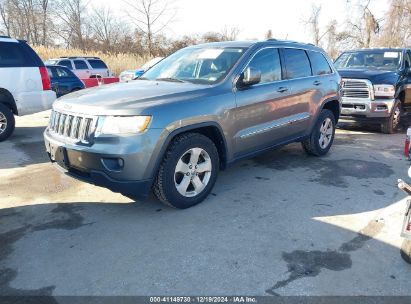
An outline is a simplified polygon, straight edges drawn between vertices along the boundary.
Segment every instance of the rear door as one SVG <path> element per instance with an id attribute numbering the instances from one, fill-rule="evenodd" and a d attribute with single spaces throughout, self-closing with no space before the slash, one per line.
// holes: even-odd
<path id="1" fill-rule="evenodd" d="M 319 103 L 321 99 L 322 95 L 318 87 L 319 81 L 312 73 L 310 61 L 305 50 L 294 48 L 283 48 L 282 53 L 285 69 L 285 78 L 289 81 L 289 85 L 292 89 L 292 94 L 288 101 L 288 111 L 297 118 L 290 122 L 290 126 L 295 137 L 299 137 L 307 134 L 309 131 L 310 122 L 313 116 L 316 112 L 316 108 L 312 106 L 315 103 Z"/>
<path id="2" fill-rule="evenodd" d="M 75 59 L 74 61 L 73 59 L 74 68 L 76 68 L 72 71 L 81 79 L 86 79 L 90 78 L 91 74 L 89 67 L 86 62 L 85 60 L 79 59 Z"/>
<path id="3" fill-rule="evenodd" d="M 314 102 L 310 107 L 313 118 L 317 112 L 318 107 L 322 104 L 325 99 L 331 98 L 335 97 L 336 87 L 335 77 L 328 61 L 322 53 L 317 51 L 306 51 L 309 57 L 312 69 L 313 78 L 312 81 L 312 87 L 316 92 L 310 102 Z"/>
<path id="4" fill-rule="evenodd" d="M 293 95 L 288 82 L 283 79 L 280 53 L 278 48 L 270 47 L 258 50 L 243 70 L 251 67 L 261 72 L 261 80 L 258 84 L 242 89 L 237 89 L 235 93 L 237 105 L 236 112 L 236 131 L 235 140 L 236 146 L 235 157 L 240 157 L 246 155 L 273 145 L 287 136 L 288 132 L 284 128 L 290 116 L 289 106 L 290 102 L 289 97 Z"/>
<path id="5" fill-rule="evenodd" d="M 60 67 L 56 67 L 55 70 L 55 74 L 57 79 L 59 96 L 62 96 L 67 94 L 71 92 L 74 87 L 76 79 L 72 77 L 72 73 L 70 72 L 66 69 Z"/>

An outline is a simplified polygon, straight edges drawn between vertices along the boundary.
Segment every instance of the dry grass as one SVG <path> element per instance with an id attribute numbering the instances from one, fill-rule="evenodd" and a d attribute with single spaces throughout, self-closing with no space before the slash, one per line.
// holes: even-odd
<path id="1" fill-rule="evenodd" d="M 100 52 L 84 52 L 79 49 L 50 48 L 42 46 L 34 46 L 33 48 L 41 58 L 45 61 L 52 58 L 56 58 L 64 56 L 95 56 L 99 57 L 108 65 L 109 69 L 117 75 L 122 71 L 130 69 L 136 69 L 142 66 L 146 62 L 151 59 L 148 57 L 144 57 L 136 56 L 132 54 L 108 54 Z"/>

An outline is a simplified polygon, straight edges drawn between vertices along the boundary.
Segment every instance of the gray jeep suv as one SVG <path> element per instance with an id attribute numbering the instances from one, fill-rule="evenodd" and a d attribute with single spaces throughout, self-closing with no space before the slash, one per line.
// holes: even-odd
<path id="1" fill-rule="evenodd" d="M 64 96 L 55 102 L 49 124 L 44 134 L 46 148 L 51 160 L 68 175 L 138 199 L 146 197 L 152 189 L 159 200 L 176 208 L 188 208 L 201 202 L 207 197 L 215 183 L 219 169 L 224 169 L 234 162 L 278 146 L 299 141 L 307 153 L 318 156 L 325 155 L 329 150 L 333 142 L 336 124 L 340 114 L 340 77 L 323 50 L 312 45 L 286 41 L 269 40 L 262 42 L 229 42 L 205 44 L 182 49 L 166 58 L 149 70 L 138 80 L 128 83 L 109 85 L 77 92 Z"/>

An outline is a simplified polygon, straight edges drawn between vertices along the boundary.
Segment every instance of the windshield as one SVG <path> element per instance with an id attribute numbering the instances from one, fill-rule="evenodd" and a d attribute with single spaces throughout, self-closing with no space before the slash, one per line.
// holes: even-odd
<path id="1" fill-rule="evenodd" d="M 161 61 L 146 72 L 140 79 L 157 80 L 181 82 L 189 82 L 199 84 L 213 84 L 218 82 L 224 78 L 239 59 L 244 52 L 244 48 L 187 48 L 178 51 Z"/>
<path id="2" fill-rule="evenodd" d="M 387 70 L 391 71 L 399 69 L 401 64 L 401 51 L 360 51 L 358 52 L 348 52 L 344 53 L 336 60 L 335 65 L 337 69 L 357 69 L 361 68 L 370 69 L 376 69 Z"/>

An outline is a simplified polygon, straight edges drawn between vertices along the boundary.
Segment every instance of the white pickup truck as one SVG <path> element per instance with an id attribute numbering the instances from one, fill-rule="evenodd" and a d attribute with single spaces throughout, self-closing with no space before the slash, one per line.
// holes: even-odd
<path id="1" fill-rule="evenodd" d="M 18 40 L 5 36 L 0 36 L 0 142 L 10 137 L 14 130 L 15 126 L 14 115 L 20 116 L 31 114 L 49 109 L 56 98 L 56 94 L 51 89 L 50 79 L 47 70 L 42 61 L 32 48 L 24 41 Z"/>

